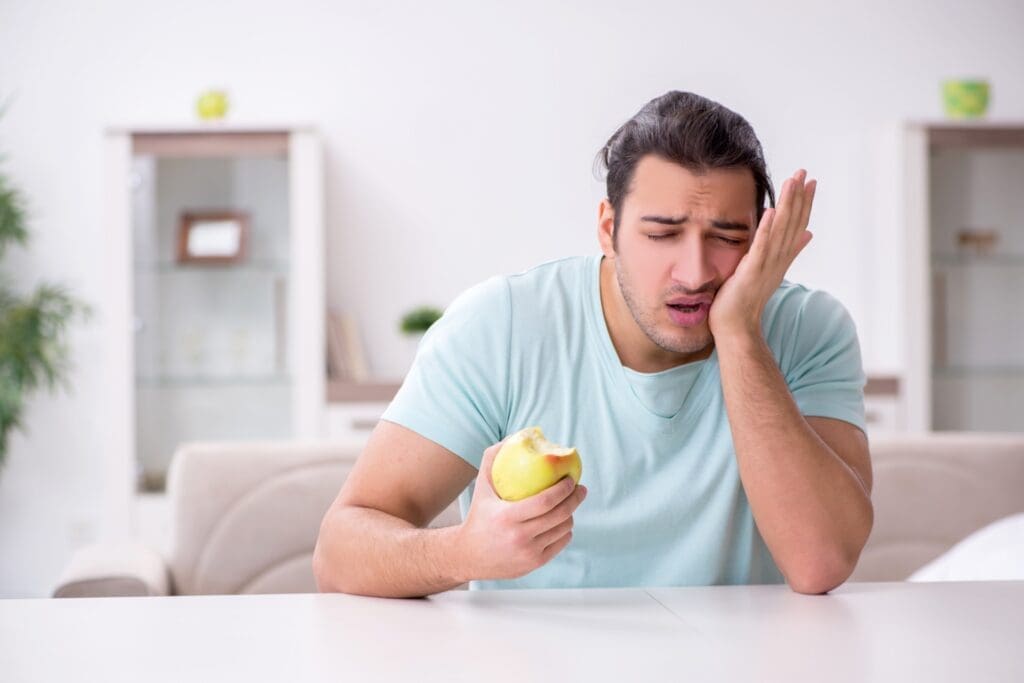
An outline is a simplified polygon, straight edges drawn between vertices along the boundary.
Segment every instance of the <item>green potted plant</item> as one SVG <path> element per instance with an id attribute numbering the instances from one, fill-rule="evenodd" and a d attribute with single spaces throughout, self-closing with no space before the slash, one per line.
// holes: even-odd
<path id="1" fill-rule="evenodd" d="M 421 335 L 427 331 L 427 329 L 443 315 L 443 310 L 430 306 L 419 306 L 409 311 L 401 318 L 400 325 L 400 331 L 407 336 L 416 336 Z"/>
<path id="2" fill-rule="evenodd" d="M 41 283 L 32 292 L 18 293 L 0 268 L 0 467 L 4 463 L 7 453 L 9 436 L 14 429 L 24 429 L 23 411 L 26 400 L 33 392 L 45 387 L 52 391 L 59 386 L 67 388 L 68 355 L 67 342 L 68 326 L 76 315 L 88 315 L 88 306 L 78 302 L 62 285 Z M 28 241 L 25 205 L 22 196 L 0 169 L 0 261 L 9 245 L 25 246 Z"/>
<path id="3" fill-rule="evenodd" d="M 443 310 L 432 306 L 424 305 L 412 309 L 402 316 L 399 326 L 399 330 L 407 340 L 407 352 L 410 363 L 415 356 L 424 333 L 442 316 Z"/>

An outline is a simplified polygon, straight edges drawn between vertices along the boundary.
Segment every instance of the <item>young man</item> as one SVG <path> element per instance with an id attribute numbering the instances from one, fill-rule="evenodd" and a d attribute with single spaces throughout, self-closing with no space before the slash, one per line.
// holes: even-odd
<path id="1" fill-rule="evenodd" d="M 806 229 L 816 186 L 801 170 L 783 183 L 777 209 L 758 138 L 743 117 L 692 93 L 671 92 L 652 101 L 613 135 L 600 155 L 607 170 L 607 198 L 599 205 L 598 234 L 603 256 L 562 259 L 510 277 L 494 278 L 462 294 L 426 335 L 410 373 L 323 521 L 313 564 L 321 590 L 384 596 L 423 596 L 463 584 L 484 588 L 693 585 L 780 582 L 802 593 L 826 593 L 850 576 L 872 526 L 871 469 L 863 417 L 863 374 L 855 328 L 845 309 L 832 297 L 782 280 L 789 266 L 812 237 Z M 505 503 L 492 490 L 489 467 L 504 436 L 538 424 L 552 441 L 577 446 L 584 465 L 580 486 L 568 478 L 527 500 Z M 462 525 L 437 529 L 425 528 L 461 491 Z"/>

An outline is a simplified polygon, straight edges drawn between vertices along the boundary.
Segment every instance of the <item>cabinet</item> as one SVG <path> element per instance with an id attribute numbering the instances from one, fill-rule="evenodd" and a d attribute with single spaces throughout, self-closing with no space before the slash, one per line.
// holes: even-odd
<path id="1" fill-rule="evenodd" d="M 907 131 L 907 178 L 908 278 L 906 290 L 907 334 L 907 410 L 910 428 L 917 430 L 1020 431 L 1024 426 L 1019 407 L 1024 404 L 1024 122 L 963 124 L 912 124 Z"/>
<path id="2" fill-rule="evenodd" d="M 220 126 L 175 128 L 115 128 L 105 132 L 105 217 L 111 257 L 106 310 L 110 312 L 109 372 L 112 425 L 106 472 L 109 506 L 106 523 L 110 532 L 138 532 L 163 487 L 170 459 L 179 443 L 199 440 L 320 438 L 325 428 L 323 189 L 322 154 L 318 135 L 310 128 L 281 126 L 251 128 Z M 208 231 L 190 236 L 185 227 L 199 225 Z M 235 256 L 210 258 L 234 250 Z"/>

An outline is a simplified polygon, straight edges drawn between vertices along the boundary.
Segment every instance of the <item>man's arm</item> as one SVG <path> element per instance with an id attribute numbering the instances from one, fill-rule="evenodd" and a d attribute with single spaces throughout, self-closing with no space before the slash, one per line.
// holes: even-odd
<path id="1" fill-rule="evenodd" d="M 763 336 L 761 321 L 767 301 L 778 288 L 787 269 L 813 237 L 807 228 L 817 184 L 801 169 L 784 182 L 778 208 L 765 210 L 747 253 L 717 292 L 708 319 L 718 352 L 723 390 L 741 477 L 757 526 L 783 575 L 794 590 L 805 593 L 824 593 L 841 584 L 852 572 L 874 522 L 870 497 L 871 473 L 866 437 L 857 427 L 837 420 L 803 417 Z"/>
<path id="2" fill-rule="evenodd" d="M 410 430 L 381 421 L 323 520 L 314 554 L 314 568 L 319 590 L 396 597 L 422 596 L 451 589 L 465 582 L 455 552 L 457 527 L 424 529 L 459 493 L 477 473 L 470 464 Z"/>
<path id="3" fill-rule="evenodd" d="M 549 561 L 571 541 L 572 515 L 587 491 L 568 478 L 532 497 L 511 504 L 498 498 L 491 487 L 490 468 L 500 443 L 486 450 L 479 471 L 450 451 L 408 429 L 381 420 L 322 523 L 312 563 L 319 590 L 385 597 L 419 597 L 451 589 L 473 579 L 511 578 L 522 575 Z M 463 524 L 437 529 L 424 528 L 476 477 L 472 504 Z"/>
<path id="4" fill-rule="evenodd" d="M 759 530 L 790 587 L 801 593 L 824 593 L 843 583 L 852 572 L 873 525 L 873 510 L 870 498 L 871 468 L 866 436 L 856 426 L 839 420 L 802 416 L 766 342 L 758 333 L 732 335 L 716 340 L 724 395 L 742 482 Z"/>

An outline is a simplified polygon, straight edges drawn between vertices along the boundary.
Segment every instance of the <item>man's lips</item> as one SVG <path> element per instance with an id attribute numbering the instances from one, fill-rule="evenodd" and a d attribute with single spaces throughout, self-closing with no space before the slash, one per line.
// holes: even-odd
<path id="1" fill-rule="evenodd" d="M 704 295 L 685 297 L 676 297 L 667 301 L 667 305 L 674 306 L 693 306 L 703 304 L 710 306 L 713 299 L 713 294 L 706 294 Z"/>

